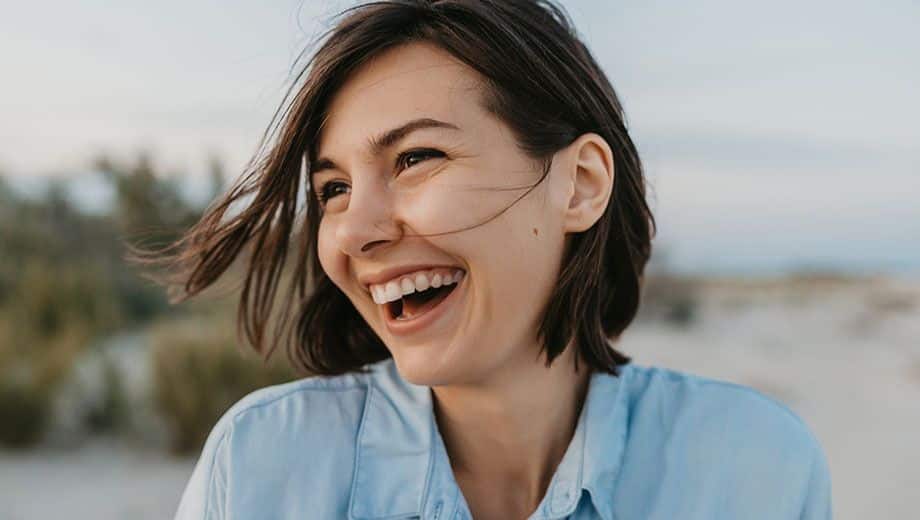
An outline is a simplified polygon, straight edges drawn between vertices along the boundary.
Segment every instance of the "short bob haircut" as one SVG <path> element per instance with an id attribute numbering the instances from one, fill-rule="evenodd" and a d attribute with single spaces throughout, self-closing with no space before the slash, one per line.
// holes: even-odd
<path id="1" fill-rule="evenodd" d="M 289 360 L 302 374 L 329 375 L 366 371 L 365 365 L 391 357 L 390 352 L 344 294 L 323 272 L 317 253 L 317 235 L 322 212 L 308 176 L 330 100 L 358 67 L 386 49 L 412 42 L 427 42 L 443 49 L 482 75 L 486 86 L 481 101 L 486 110 L 511 127 L 521 151 L 544 165 L 543 174 L 528 192 L 545 179 L 554 154 L 586 132 L 598 133 L 612 147 L 616 176 L 610 201 L 604 215 L 589 229 L 569 236 L 555 289 L 543 310 L 538 335 L 549 364 L 571 343 L 578 349 L 577 356 L 593 368 L 618 376 L 618 366 L 631 361 L 607 341 L 618 338 L 635 317 L 640 301 L 644 268 L 650 256 L 656 223 L 645 198 L 645 182 L 641 160 L 624 124 L 623 109 L 608 79 L 578 36 L 564 9 L 546 0 L 390 0 L 363 4 L 340 13 L 334 26 L 319 38 L 317 51 L 305 63 L 272 120 L 245 174 L 179 239 L 159 251 L 129 247 L 128 259 L 142 265 L 168 265 L 166 275 L 146 275 L 170 288 L 171 303 L 182 302 L 215 283 L 245 250 L 244 277 L 237 313 L 237 330 L 266 361 L 278 345 L 285 341 Z M 295 267 L 271 342 L 264 337 L 288 255 L 295 256 Z M 306 218 L 297 221 L 299 200 L 306 206 Z M 299 199 L 303 182 L 305 201 Z M 288 251 L 295 240 L 296 253 Z"/>

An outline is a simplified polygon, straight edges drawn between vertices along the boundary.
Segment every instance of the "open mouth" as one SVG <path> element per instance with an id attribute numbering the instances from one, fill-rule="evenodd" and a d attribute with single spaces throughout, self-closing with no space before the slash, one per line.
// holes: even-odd
<path id="1" fill-rule="evenodd" d="M 386 308 L 388 315 L 391 320 L 402 321 L 408 321 L 422 316 L 436 307 L 448 297 L 452 291 L 456 289 L 460 282 L 435 288 L 431 288 L 421 291 L 417 291 L 404 296 L 400 299 L 387 303 Z"/>

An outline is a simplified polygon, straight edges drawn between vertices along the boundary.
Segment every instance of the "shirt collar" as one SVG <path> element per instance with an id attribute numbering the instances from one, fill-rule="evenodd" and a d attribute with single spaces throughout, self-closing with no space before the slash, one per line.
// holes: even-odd
<path id="1" fill-rule="evenodd" d="M 445 449 L 434 418 L 430 388 L 409 383 L 402 379 L 390 358 L 370 366 L 372 373 L 357 439 L 355 467 L 348 514 L 350 520 L 371 520 L 417 516 L 430 517 L 434 510 L 456 506 L 459 492 L 452 480 Z M 548 519 L 565 517 L 574 511 L 584 490 L 589 491 L 592 502 L 604 520 L 613 520 L 613 490 L 622 462 L 628 416 L 625 387 L 632 365 L 620 366 L 619 378 L 602 372 L 592 373 L 586 398 L 573 438 L 549 486 L 546 497 L 532 518 Z"/>

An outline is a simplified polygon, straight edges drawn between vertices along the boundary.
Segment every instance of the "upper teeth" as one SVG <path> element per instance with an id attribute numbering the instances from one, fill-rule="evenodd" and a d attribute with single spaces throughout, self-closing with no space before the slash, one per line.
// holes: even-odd
<path id="1" fill-rule="evenodd" d="M 370 284 L 369 289 L 376 304 L 383 304 L 397 300 L 408 294 L 418 291 L 424 291 L 430 287 L 436 288 L 458 282 L 463 278 L 465 272 L 460 269 L 439 269 L 433 270 L 419 271 L 400 276 L 383 284 Z"/>

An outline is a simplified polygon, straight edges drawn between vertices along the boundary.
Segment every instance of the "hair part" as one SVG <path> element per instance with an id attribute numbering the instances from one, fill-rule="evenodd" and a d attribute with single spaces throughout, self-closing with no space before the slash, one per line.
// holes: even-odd
<path id="1" fill-rule="evenodd" d="M 364 371 L 364 365 L 391 357 L 390 352 L 340 289 L 325 275 L 317 255 L 317 240 L 321 210 L 308 175 L 331 98 L 357 68 L 383 51 L 410 42 L 430 42 L 449 53 L 485 77 L 484 108 L 510 126 L 522 151 L 543 164 L 543 174 L 530 190 L 546 179 L 553 155 L 586 132 L 598 133 L 612 147 L 616 178 L 606 212 L 590 229 L 569 235 L 555 289 L 542 312 L 538 334 L 548 366 L 571 342 L 590 368 L 618 375 L 617 367 L 631 360 L 608 342 L 618 338 L 635 317 L 640 303 L 644 268 L 650 257 L 655 221 L 645 197 L 645 180 L 639 155 L 625 127 L 623 110 L 613 87 L 575 31 L 564 9 L 547 0 L 390 0 L 362 4 L 340 13 L 339 22 L 320 39 L 321 45 L 307 61 L 275 115 L 247 171 L 228 193 L 207 208 L 200 221 L 176 242 L 161 250 L 130 249 L 129 260 L 145 265 L 167 266 L 167 274 L 146 276 L 170 288 L 171 303 L 183 302 L 215 283 L 240 256 L 245 256 L 245 272 L 237 315 L 237 330 L 266 360 L 280 343 L 286 343 L 288 358 L 297 370 L 306 374 L 332 375 Z M 296 264 L 278 317 L 273 315 L 278 287 L 289 254 Z M 298 222 L 298 195 L 302 185 L 306 187 L 306 217 Z M 271 339 L 265 338 L 270 319 L 278 320 Z M 238 214 L 230 215 L 230 208 L 244 206 Z"/>

